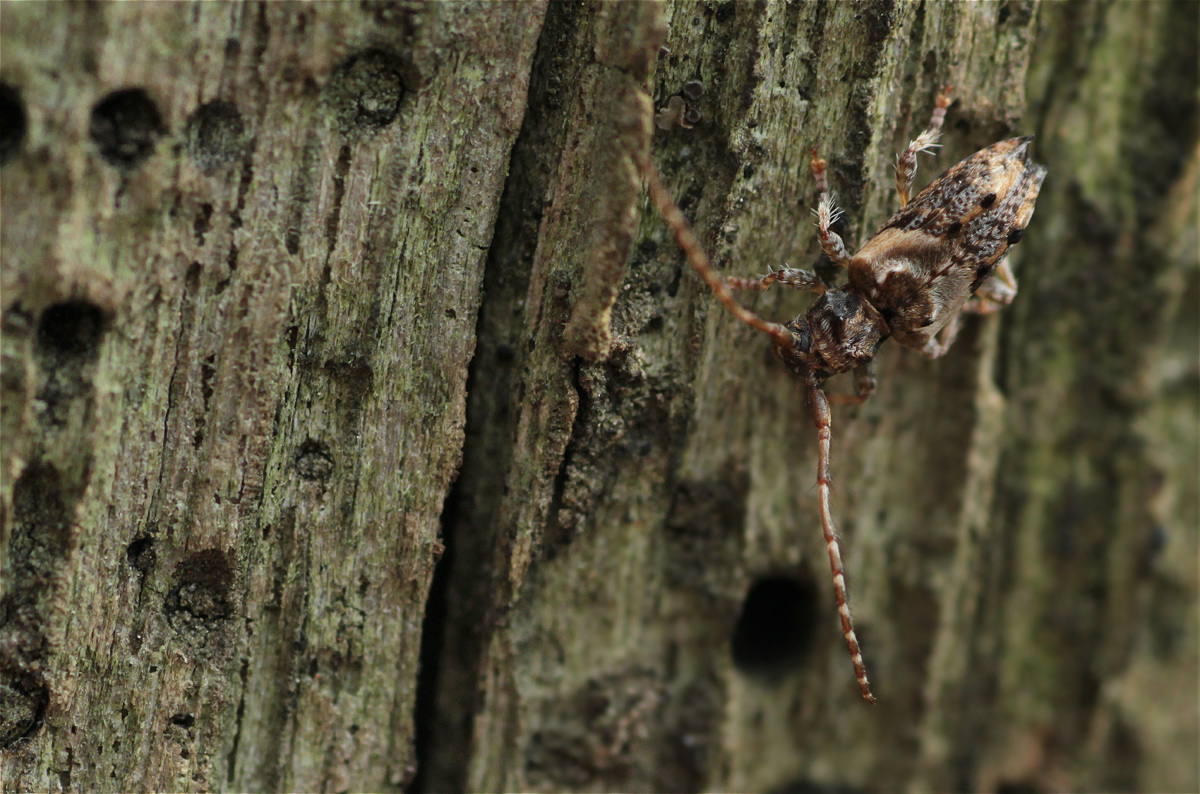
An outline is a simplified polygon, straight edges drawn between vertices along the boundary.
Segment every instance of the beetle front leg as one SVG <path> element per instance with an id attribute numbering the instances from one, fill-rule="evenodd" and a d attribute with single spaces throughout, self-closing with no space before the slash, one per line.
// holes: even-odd
<path id="1" fill-rule="evenodd" d="M 922 152 L 929 152 L 937 145 L 947 110 L 951 102 L 948 95 L 951 89 L 948 85 L 936 98 L 935 105 L 928 127 L 912 141 L 898 159 L 896 167 L 896 185 L 901 208 L 907 205 L 917 169 L 917 155 Z"/>
<path id="2" fill-rule="evenodd" d="M 803 291 L 822 293 L 827 289 L 825 285 L 813 272 L 789 267 L 785 264 L 782 268 L 777 269 L 771 268 L 769 273 L 756 279 L 751 279 L 735 277 L 727 277 L 726 282 L 731 289 L 742 290 L 765 290 L 774 284 L 778 284 Z"/>
<path id="3" fill-rule="evenodd" d="M 837 207 L 832 194 L 829 190 L 825 160 L 818 157 L 816 149 L 812 148 L 810 166 L 815 180 L 819 195 L 817 208 L 814 212 L 818 219 L 819 238 L 822 249 L 837 264 L 845 266 L 849 263 L 850 255 L 841 237 L 831 229 L 841 214 L 841 210 Z"/>

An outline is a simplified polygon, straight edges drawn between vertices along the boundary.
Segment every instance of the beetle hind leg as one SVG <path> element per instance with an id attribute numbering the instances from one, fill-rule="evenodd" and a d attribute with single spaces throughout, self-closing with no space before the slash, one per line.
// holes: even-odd
<path id="1" fill-rule="evenodd" d="M 974 314 L 991 314 L 1012 303 L 1018 292 L 1017 282 L 1005 255 L 1000 261 L 992 273 L 980 286 L 964 306 L 962 311 Z"/>

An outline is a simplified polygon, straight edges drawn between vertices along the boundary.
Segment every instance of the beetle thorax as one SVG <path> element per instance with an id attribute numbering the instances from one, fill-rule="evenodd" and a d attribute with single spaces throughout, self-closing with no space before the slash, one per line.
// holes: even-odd
<path id="1" fill-rule="evenodd" d="M 798 374 L 803 375 L 811 373 L 823 377 L 850 371 L 873 360 L 880 343 L 889 335 L 888 326 L 879 312 L 855 290 L 851 289 L 825 292 L 804 316 L 798 317 L 786 326 L 795 334 L 797 344 L 792 351 L 777 351 L 789 367 Z"/>

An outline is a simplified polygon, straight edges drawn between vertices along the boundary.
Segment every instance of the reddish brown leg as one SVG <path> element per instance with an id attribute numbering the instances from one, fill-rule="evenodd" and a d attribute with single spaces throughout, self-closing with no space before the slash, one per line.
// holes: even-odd
<path id="1" fill-rule="evenodd" d="M 845 639 L 852 661 L 862 697 L 868 702 L 874 702 L 859 644 L 853 626 L 848 600 L 844 570 L 831 509 L 830 451 L 831 447 L 831 414 L 830 407 L 820 383 L 814 376 L 808 379 L 808 394 L 813 420 L 818 432 L 818 471 L 817 480 L 820 517 L 833 578 L 836 601 Z"/>
<path id="2" fill-rule="evenodd" d="M 826 168 L 826 161 L 818 157 L 816 149 L 814 147 L 811 151 L 811 169 L 815 180 L 819 195 L 817 208 L 814 212 L 818 218 L 819 240 L 823 250 L 836 264 L 847 265 L 850 259 L 850 255 L 842 239 L 831 227 L 841 214 L 829 189 Z"/>
<path id="3" fill-rule="evenodd" d="M 728 277 L 726 281 L 730 288 L 736 290 L 764 290 L 775 284 L 786 286 L 801 290 L 822 293 L 827 288 L 813 272 L 784 266 L 777 270 L 772 267 L 768 274 L 756 279 L 751 279 L 735 277 Z"/>
<path id="4" fill-rule="evenodd" d="M 908 202 L 911 189 L 915 178 L 918 153 L 931 151 L 937 144 L 947 109 L 951 103 L 949 96 L 952 87 L 948 86 L 935 99 L 935 107 L 928 126 L 917 138 L 910 142 L 907 148 L 899 157 L 896 168 L 896 185 L 900 200 L 900 206 L 904 207 Z"/>

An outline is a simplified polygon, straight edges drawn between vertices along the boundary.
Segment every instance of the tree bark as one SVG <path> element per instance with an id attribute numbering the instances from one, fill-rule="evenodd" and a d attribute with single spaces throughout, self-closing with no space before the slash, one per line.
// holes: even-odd
<path id="1" fill-rule="evenodd" d="M 442 504 L 462 454 L 465 387 L 484 267 L 543 12 L 542 5 L 202 4 L 4 5 L 5 82 L 19 93 L 29 120 L 23 149 L 4 166 L 5 682 L 15 702 L 4 773 L 15 789 L 378 789 L 402 785 L 413 772 L 412 725 L 424 603 L 438 552 Z"/>
<path id="2" fill-rule="evenodd" d="M 1195 3 L 674 3 L 2 4 L 0 353 L 0 779 L 13 790 L 1066 790 L 1197 790 L 1197 659 L 1200 274 L 1195 221 L 1200 155 Z M 756 333 L 729 317 L 694 275 L 641 189 L 634 158 L 647 149 L 721 270 L 750 277 L 784 262 L 819 266 L 809 148 L 826 158 L 853 249 L 896 208 L 891 164 L 948 84 L 954 95 L 937 159 L 922 155 L 918 185 L 978 148 L 1010 135 L 1036 133 L 1035 158 L 1051 169 L 1030 228 L 1012 258 L 1021 293 L 999 316 L 971 319 L 950 354 L 936 362 L 885 344 L 874 398 L 834 412 L 834 500 L 858 628 L 879 704 L 861 704 L 836 618 L 816 504 L 816 440 L 802 394 Z M 811 299 L 775 289 L 743 300 L 775 320 L 802 314 Z"/>

